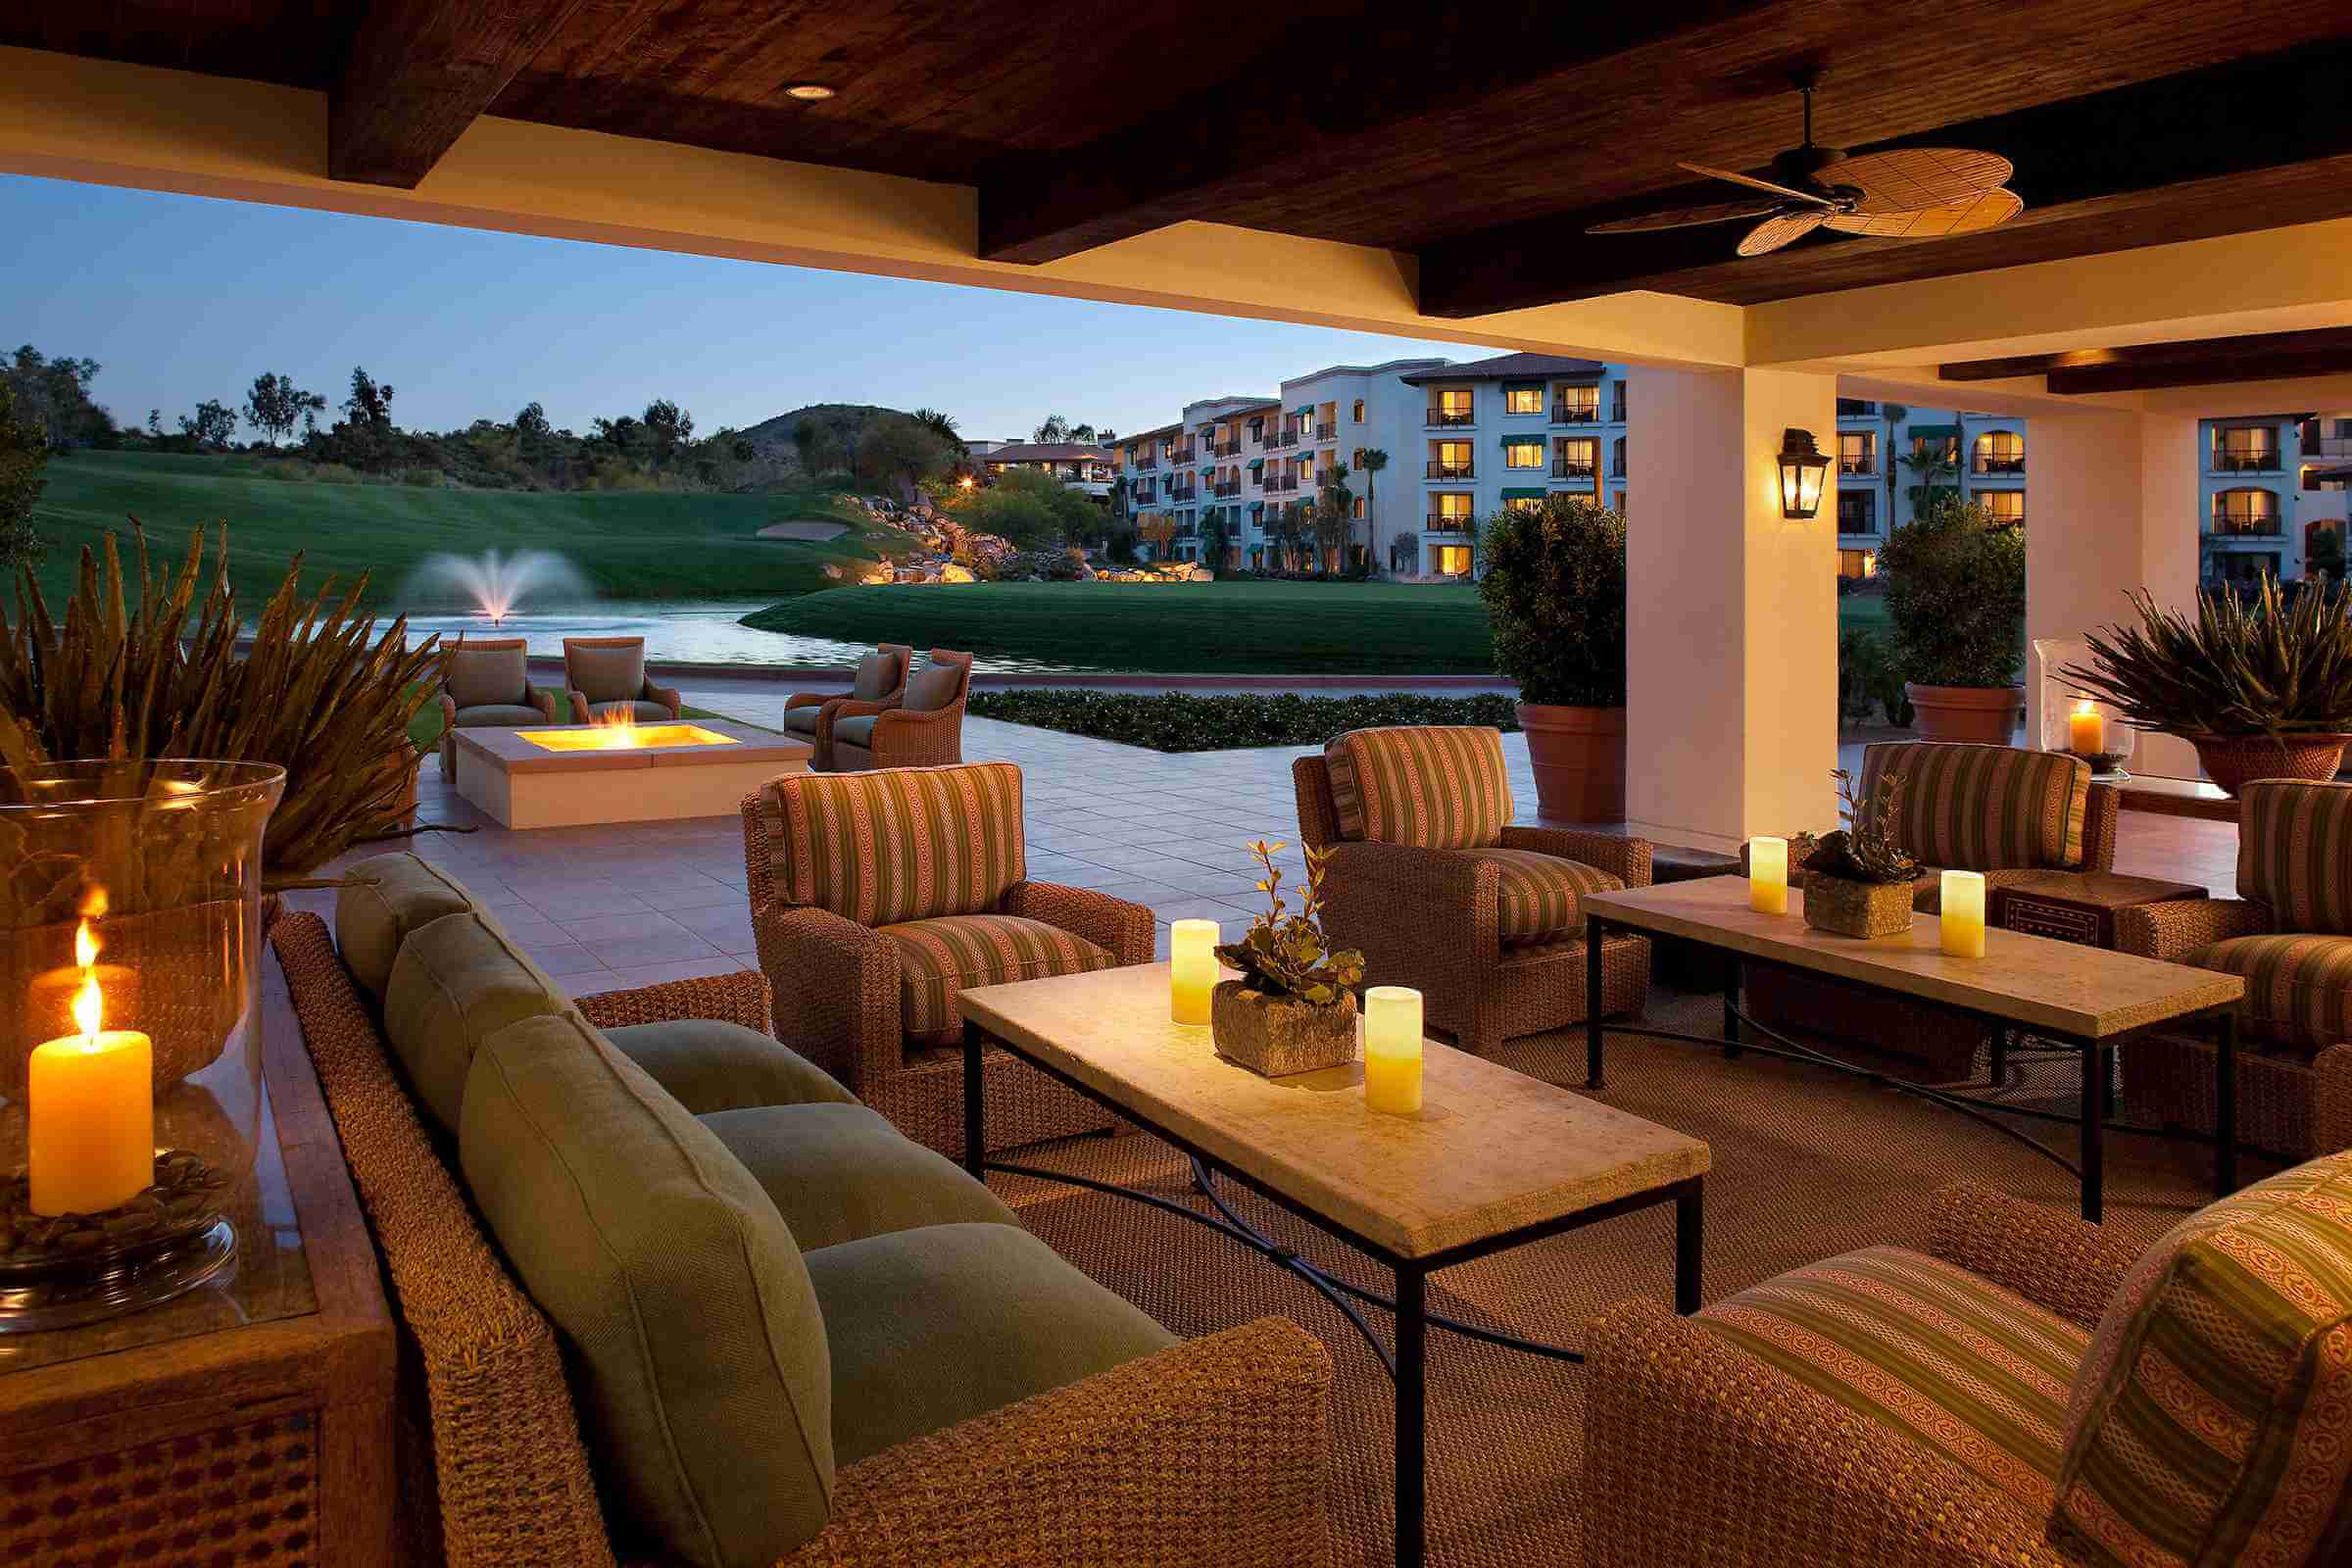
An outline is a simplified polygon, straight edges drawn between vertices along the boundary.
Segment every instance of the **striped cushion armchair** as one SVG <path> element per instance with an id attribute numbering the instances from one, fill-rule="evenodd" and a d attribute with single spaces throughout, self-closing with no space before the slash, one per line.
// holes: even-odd
<path id="1" fill-rule="evenodd" d="M 2239 1011 L 2238 1122 L 2241 1139 L 2296 1158 L 2352 1147 L 2352 785 L 2274 779 L 2251 782 L 2240 791 L 2240 836 L 2234 899 L 2196 900 L 2119 910 L 2116 936 L 2123 951 L 2240 975 L 2247 987 Z M 2215 1127 L 2213 1045 L 2199 1038 L 2166 1035 L 2135 1044 L 2123 1054 L 2124 1093 L 2133 1115 L 2209 1131 Z"/>
<path id="2" fill-rule="evenodd" d="M 1587 1568 L 1703 1562 L 1716 1565 L 2025 1565 L 2169 1568 L 2242 1562 L 2298 1568 L 2344 1562 L 2352 1548 L 2352 1469 L 2342 1438 L 2352 1400 L 2352 1155 L 2336 1154 L 2289 1170 L 2202 1209 L 2142 1252 L 2087 1223 L 1964 1182 L 1940 1191 L 1927 1252 L 1877 1247 L 1784 1274 L 1681 1319 L 1654 1301 L 1612 1306 L 1590 1336 L 1585 1485 Z"/>
<path id="3" fill-rule="evenodd" d="M 1590 893 L 1650 883 L 1650 846 L 1643 840 L 1602 834 L 1512 826 L 1513 805 L 1495 729 L 1422 725 L 1351 731 L 1293 764 L 1301 837 L 1307 845 L 1331 850 L 1324 890 L 1324 922 L 1334 944 L 1363 951 L 1370 983 L 1409 985 L 1423 992 L 1426 1021 L 1475 1054 L 1492 1054 L 1507 1040 L 1562 1030 L 1586 1018 L 1586 951 L 1580 898 Z M 1620 935 L 1603 944 L 1603 1013 L 1639 1012 L 1647 998 L 1647 940 Z"/>
<path id="4" fill-rule="evenodd" d="M 742 804 L 747 871 L 758 954 L 774 993 L 775 1038 L 823 1067 L 910 1137 L 952 1157 L 961 1157 L 963 1071 L 958 992 L 969 987 L 1152 961 L 1156 924 L 1150 908 L 1098 893 L 1026 880 L 1020 769 L 997 763 L 778 777 Z M 992 1151 L 1111 1126 L 1102 1110 L 1002 1052 L 991 1052 L 985 1065 Z"/>

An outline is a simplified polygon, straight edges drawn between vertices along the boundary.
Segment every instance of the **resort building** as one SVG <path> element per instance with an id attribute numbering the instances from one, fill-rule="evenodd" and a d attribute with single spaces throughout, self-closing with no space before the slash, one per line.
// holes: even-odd
<path id="1" fill-rule="evenodd" d="M 1107 502 L 1116 474 L 1113 448 L 1092 443 L 1049 443 L 981 440 L 964 443 L 975 465 L 991 478 L 1018 469 L 1041 472 L 1084 493 L 1097 501 Z"/>
<path id="2" fill-rule="evenodd" d="M 2274 413 L 2199 421 L 2199 494 L 2200 580 L 2251 581 L 2265 575 L 2293 580 L 2322 569 L 2340 580 L 2344 572 L 2347 503 L 2352 491 L 2352 414 Z"/>

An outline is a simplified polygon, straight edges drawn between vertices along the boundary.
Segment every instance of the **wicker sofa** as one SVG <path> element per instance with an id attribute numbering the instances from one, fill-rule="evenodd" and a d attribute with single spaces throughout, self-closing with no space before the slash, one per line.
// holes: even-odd
<path id="1" fill-rule="evenodd" d="M 973 660 L 972 654 L 933 649 L 923 668 L 906 676 L 897 700 L 860 711 L 845 704 L 827 704 L 819 710 L 811 767 L 819 771 L 850 771 L 950 764 L 961 761 L 961 732 Z"/>
<path id="2" fill-rule="evenodd" d="M 902 701 L 912 657 L 911 647 L 880 643 L 875 654 L 861 660 L 854 672 L 850 691 L 839 693 L 794 693 L 787 698 L 781 723 L 786 733 L 815 743 L 822 713 L 830 708 L 843 716 L 881 712 Z"/>
<path id="3" fill-rule="evenodd" d="M 529 684 L 526 638 L 463 639 L 450 648 L 448 666 L 433 698 L 441 712 L 443 723 L 439 759 L 444 777 L 455 777 L 457 729 L 464 727 L 512 727 L 554 723 L 555 694 Z"/>
<path id="4" fill-rule="evenodd" d="M 1301 839 L 1308 847 L 1327 851 L 1323 918 L 1334 945 L 1363 951 L 1369 979 L 1420 989 L 1428 1026 L 1451 1035 L 1465 1051 L 1489 1055 L 1507 1040 L 1564 1030 L 1586 1019 L 1587 960 L 1577 898 L 1583 893 L 1650 884 L 1650 845 L 1634 837 L 1511 825 L 1512 806 L 1497 731 L 1481 727 L 1412 726 L 1351 731 L 1292 764 Z M 1638 1013 L 1647 1000 L 1650 945 L 1642 937 L 1613 936 L 1603 944 L 1602 1014 Z"/>
<path id="5" fill-rule="evenodd" d="M 1100 893 L 1027 880 L 1020 769 L 995 761 L 947 767 L 780 776 L 741 806 L 756 951 L 776 991 L 778 1039 L 822 1066 L 916 1141 L 955 1159 L 963 1155 L 961 1020 L 955 999 L 961 987 L 1152 961 L 1156 924 L 1150 908 Z M 1098 1106 L 1000 1050 L 984 1057 L 991 1151 L 1111 1128 L 1113 1120 Z"/>
<path id="6" fill-rule="evenodd" d="M 1325 1562 L 1326 1352 L 1301 1329 L 1272 1318 L 1184 1344 L 1053 1255 L 978 1182 L 900 1137 L 828 1077 L 767 1037 L 767 984 L 747 972 L 571 1000 L 530 965 L 458 884 L 409 855 L 363 863 L 337 908 L 337 941 L 316 914 L 283 915 L 271 935 L 398 1306 L 403 1365 L 398 1538 L 379 1553 L 388 1561 L 508 1568 L 643 1561 L 723 1568 L 827 1564 L 1277 1565 Z"/>
<path id="7" fill-rule="evenodd" d="M 2241 1140 L 2295 1158 L 2352 1146 L 2352 785 L 2273 779 L 2252 782 L 2242 788 L 2235 899 L 2194 900 L 2120 910 L 2117 917 L 2118 948 L 2141 956 L 2239 974 L 2248 987 L 2239 1014 L 2237 1120 Z M 2214 1130 L 2214 1044 L 2200 1037 L 2159 1034 L 2123 1052 L 2123 1092 L 2132 1118 Z"/>
<path id="8" fill-rule="evenodd" d="M 2143 1251 L 2090 1224 L 1964 1182 L 1939 1191 L 1927 1252 L 1878 1247 L 1792 1271 L 1683 1317 L 1640 1299 L 1611 1306 L 1589 1335 L 1584 1475 L 1586 1568 L 1651 1568 L 1664 1563 L 1777 1568 L 2176 1568 L 2239 1562 L 2316 1568 L 2352 1554 L 2352 1505 L 2340 1431 L 2352 1398 L 2352 1154 L 2304 1164 L 2208 1206 Z"/>

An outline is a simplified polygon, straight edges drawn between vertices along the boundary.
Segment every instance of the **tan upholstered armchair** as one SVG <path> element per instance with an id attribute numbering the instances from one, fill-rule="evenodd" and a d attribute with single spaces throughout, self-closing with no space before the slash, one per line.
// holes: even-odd
<path id="1" fill-rule="evenodd" d="M 822 710 L 834 706 L 839 716 L 877 713 L 897 705 L 903 698 L 912 656 L 911 647 L 881 643 L 876 654 L 862 659 L 855 671 L 851 689 L 845 693 L 796 693 L 787 698 L 781 725 L 787 734 L 814 744 Z"/>
<path id="2" fill-rule="evenodd" d="M 657 685 L 646 671 L 643 637 L 564 638 L 565 677 L 573 723 L 625 718 L 635 722 L 673 722 L 681 715 L 682 700 L 678 690 Z"/>
<path id="3" fill-rule="evenodd" d="M 1938 1191 L 1926 1252 L 1876 1247 L 1787 1273 L 1680 1318 L 1656 1301 L 1611 1306 L 1588 1335 L 1584 1539 L 1588 1568 L 1707 1563 L 1718 1568 L 2085 1568 L 2085 1564 L 2339 1563 L 2349 1498 L 2336 1419 L 2352 1390 L 2335 1283 L 2352 1277 L 2352 1155 L 2303 1164 L 2202 1209 L 2144 1251 L 2098 1227 L 1964 1181 Z"/>
<path id="4" fill-rule="evenodd" d="M 1633 837 L 1511 825 L 1512 806 L 1497 732 L 1487 728 L 1428 726 L 1358 730 L 1333 740 L 1323 755 L 1298 758 L 1293 768 L 1301 837 L 1306 846 L 1331 849 L 1324 890 L 1324 921 L 1333 943 L 1364 952 L 1367 983 L 1407 985 L 1423 991 L 1426 1022 L 1474 1054 L 1491 1054 L 1506 1040 L 1566 1029 L 1587 1017 L 1587 959 L 1579 899 L 1587 893 L 1650 884 L 1650 845 Z M 1649 950 L 1643 938 L 1612 935 L 1603 945 L 1603 1015 L 1639 1012 L 1647 998 Z"/>
<path id="5" fill-rule="evenodd" d="M 778 777 L 742 805 L 747 873 L 758 954 L 775 991 L 776 1038 L 826 1069 L 913 1139 L 955 1158 L 963 1153 L 961 1018 L 955 999 L 964 987 L 1152 961 L 1156 922 L 1150 908 L 1094 892 L 1026 880 L 1020 769 L 999 763 Z M 986 1114 L 993 1150 L 1111 1126 L 1101 1108 L 999 1051 L 987 1056 Z M 872 843 L 849 824 L 902 823 L 905 836 Z"/>
<path id="6" fill-rule="evenodd" d="M 2236 899 L 2188 900 L 2118 910 L 2117 946 L 2128 953 L 2240 975 L 2247 987 L 2239 1011 L 2237 1114 L 2240 1139 L 2293 1158 L 2352 1148 L 2352 785 L 2273 779 L 2250 782 L 2241 791 Z M 2122 1054 L 2125 1097 L 2133 1116 L 2211 1132 L 2216 1124 L 2214 1045 L 2185 1035 L 2166 1035 L 2129 1045 Z"/>
<path id="7" fill-rule="evenodd" d="M 449 648 L 449 662 L 443 682 L 433 696 L 444 719 L 439 751 L 443 775 L 455 777 L 456 730 L 465 727 L 508 728 L 554 723 L 555 695 L 529 684 L 526 640 L 518 637 L 481 640 L 462 639 Z"/>
<path id="8" fill-rule="evenodd" d="M 847 705 L 828 704 L 819 710 L 812 766 L 820 771 L 852 772 L 870 769 L 950 764 L 961 761 L 960 739 L 973 660 L 972 654 L 933 649 L 924 668 L 907 676 L 899 702 L 870 712 L 852 711 Z"/>

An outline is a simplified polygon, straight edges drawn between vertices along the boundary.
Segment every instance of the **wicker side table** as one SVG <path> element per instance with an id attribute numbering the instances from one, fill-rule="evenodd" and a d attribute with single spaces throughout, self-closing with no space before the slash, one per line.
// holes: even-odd
<path id="1" fill-rule="evenodd" d="M 2119 908 L 2209 896 L 2204 885 L 2100 872 L 2048 871 L 2005 885 L 1991 893 L 1988 913 L 1991 923 L 2001 929 L 2111 950 L 2115 947 L 2115 914 Z"/>

